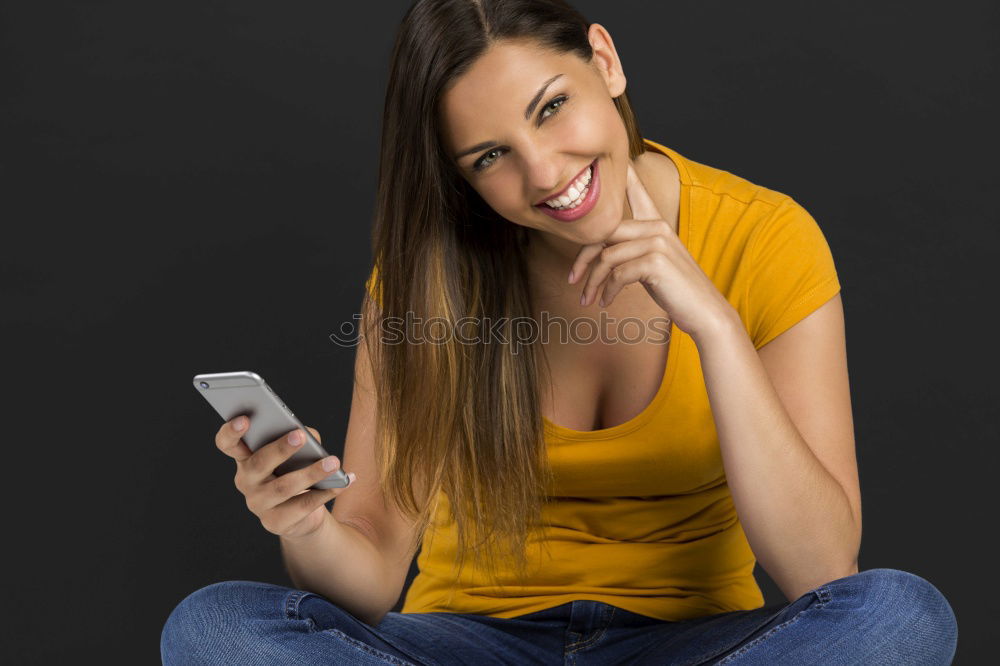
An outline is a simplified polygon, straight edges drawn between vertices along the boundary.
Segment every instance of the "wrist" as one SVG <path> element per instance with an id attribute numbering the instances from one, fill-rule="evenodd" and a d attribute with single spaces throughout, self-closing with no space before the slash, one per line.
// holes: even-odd
<path id="1" fill-rule="evenodd" d="M 330 511 L 324 511 L 323 519 L 318 527 L 312 531 L 306 534 L 295 536 L 280 535 L 282 540 L 294 545 L 305 544 L 309 544 L 325 540 L 328 534 L 334 527 L 333 523 L 335 519 Z"/>
<path id="2" fill-rule="evenodd" d="M 706 326 L 691 335 L 699 349 L 708 344 L 713 344 L 717 341 L 731 341 L 734 335 L 746 337 L 747 333 L 736 309 L 727 303 L 725 307 L 717 315 L 710 319 Z"/>

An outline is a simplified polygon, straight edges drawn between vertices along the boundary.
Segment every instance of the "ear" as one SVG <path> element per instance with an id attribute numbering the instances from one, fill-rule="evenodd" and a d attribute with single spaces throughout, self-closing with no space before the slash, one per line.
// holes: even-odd
<path id="1" fill-rule="evenodd" d="M 607 30 L 601 25 L 597 23 L 592 23 L 588 31 L 588 37 L 594 53 L 592 62 L 604 79 L 610 95 L 613 98 L 617 97 L 625 91 L 626 85 L 626 79 L 624 75 L 620 60 L 611 37 Z"/>

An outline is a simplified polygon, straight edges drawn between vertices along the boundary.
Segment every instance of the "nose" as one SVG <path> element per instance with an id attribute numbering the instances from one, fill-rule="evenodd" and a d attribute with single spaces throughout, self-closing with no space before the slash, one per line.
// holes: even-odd
<path id="1" fill-rule="evenodd" d="M 544 197 L 552 193 L 571 176 L 565 172 L 571 167 L 566 160 L 546 151 L 536 151 L 529 154 L 522 153 L 522 162 L 526 178 L 526 187 L 531 204 L 538 203 Z"/>

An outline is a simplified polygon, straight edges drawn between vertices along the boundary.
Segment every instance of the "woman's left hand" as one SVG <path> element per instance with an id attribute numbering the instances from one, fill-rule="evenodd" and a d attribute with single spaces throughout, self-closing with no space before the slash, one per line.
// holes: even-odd
<path id="1" fill-rule="evenodd" d="M 588 306 L 602 290 L 600 306 L 608 306 L 625 285 L 638 281 L 679 328 L 695 338 L 713 329 L 720 323 L 738 316 L 731 305 L 704 272 L 677 236 L 670 223 L 663 219 L 634 169 L 629 162 L 626 192 L 634 219 L 622 219 L 616 230 L 603 242 L 583 246 L 572 267 L 570 284 L 575 284 L 591 265 L 580 303 Z"/>

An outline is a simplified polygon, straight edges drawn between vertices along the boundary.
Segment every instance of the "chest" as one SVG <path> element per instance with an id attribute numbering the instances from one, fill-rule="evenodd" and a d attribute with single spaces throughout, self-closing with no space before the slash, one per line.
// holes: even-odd
<path id="1" fill-rule="evenodd" d="M 594 316 L 592 325 L 577 324 L 578 335 L 570 335 L 568 342 L 553 339 L 543 346 L 548 365 L 543 365 L 543 379 L 540 383 L 540 403 L 543 416 L 556 425 L 579 431 L 605 429 L 627 422 L 645 410 L 657 394 L 663 381 L 670 343 L 670 321 L 662 311 L 647 317 L 632 316 L 625 324 L 623 318 L 609 317 L 603 328 L 604 335 L 596 340 L 587 341 L 600 326 L 600 318 Z M 578 323 L 586 317 L 577 317 Z"/>

